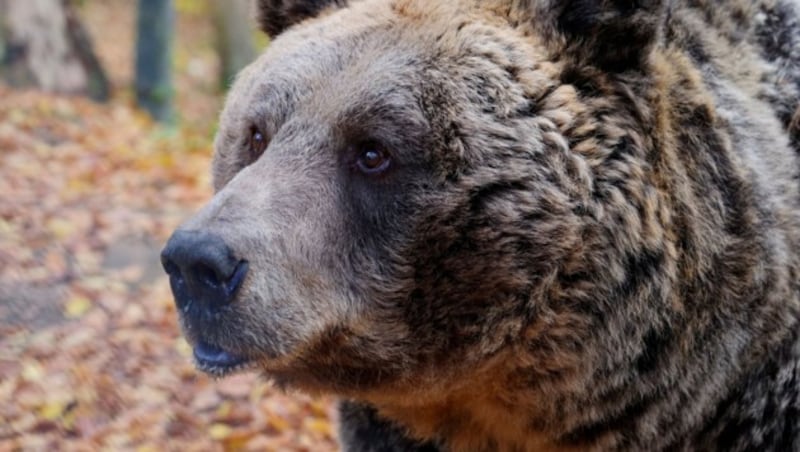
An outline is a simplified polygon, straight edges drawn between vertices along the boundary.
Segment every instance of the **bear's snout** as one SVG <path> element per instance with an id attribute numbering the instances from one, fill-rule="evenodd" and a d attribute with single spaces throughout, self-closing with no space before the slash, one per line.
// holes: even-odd
<path id="1" fill-rule="evenodd" d="M 249 266 L 247 261 L 237 258 L 231 249 L 220 236 L 209 232 L 178 230 L 171 236 L 161 255 L 162 264 L 169 277 L 171 287 L 178 310 L 191 321 L 193 317 L 209 318 L 221 308 L 233 301 L 247 274 Z"/>

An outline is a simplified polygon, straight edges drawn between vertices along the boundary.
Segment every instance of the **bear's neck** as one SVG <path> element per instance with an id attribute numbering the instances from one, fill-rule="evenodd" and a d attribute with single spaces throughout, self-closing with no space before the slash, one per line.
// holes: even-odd
<path id="1" fill-rule="evenodd" d="M 769 395 L 775 400 L 765 402 L 778 406 L 785 400 L 798 400 L 800 384 L 789 387 L 779 381 L 781 372 L 795 372 L 787 378 L 800 379 L 797 362 L 800 354 L 797 323 L 775 327 L 786 332 L 781 341 L 769 344 L 740 337 L 742 331 L 719 325 L 702 328 L 707 319 L 685 325 L 686 330 L 670 332 L 664 344 L 658 336 L 643 336 L 643 343 L 661 355 L 656 358 L 623 359 L 629 364 L 613 368 L 588 358 L 560 369 L 558 378 L 545 379 L 539 371 L 532 377 L 530 367 L 520 365 L 522 353 L 520 349 L 509 350 L 508 356 L 493 359 L 493 365 L 474 372 L 470 381 L 459 381 L 457 387 L 432 381 L 415 383 L 416 391 L 390 392 L 369 399 L 382 416 L 406 427 L 414 438 L 437 441 L 451 451 L 578 450 L 606 450 L 620 448 L 645 449 L 678 444 L 685 440 L 715 444 L 718 427 L 728 424 L 748 397 L 763 396 L 761 386 L 773 384 L 785 393 Z M 659 433 L 659 426 L 669 426 L 671 437 Z M 768 365 L 753 366 L 753 362 L 764 364 L 764 354 L 772 356 Z M 695 339 L 681 340 L 681 334 L 693 334 Z M 770 374 L 768 369 L 779 369 L 779 374 Z M 603 337 L 607 332 L 597 331 L 597 337 Z"/>
<path id="2" fill-rule="evenodd" d="M 516 400 L 522 394 L 514 394 L 515 389 L 503 386 L 502 382 L 507 381 L 509 374 L 501 369 L 486 369 L 490 372 L 479 372 L 470 382 L 458 381 L 458 387 L 450 386 L 446 388 L 436 382 L 419 382 L 418 390 L 412 395 L 404 391 L 397 397 L 385 392 L 378 396 L 369 398 L 382 416 L 406 428 L 413 438 L 423 440 L 433 440 L 445 446 L 445 450 L 456 451 L 477 451 L 534 450 L 539 451 L 566 450 L 558 445 L 531 420 L 539 417 L 531 411 L 530 400 Z"/>

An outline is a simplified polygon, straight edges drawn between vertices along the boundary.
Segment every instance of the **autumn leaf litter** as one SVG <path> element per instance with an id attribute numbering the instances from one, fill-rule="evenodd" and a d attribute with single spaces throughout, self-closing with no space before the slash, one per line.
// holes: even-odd
<path id="1" fill-rule="evenodd" d="M 103 106 L 80 98 L 12 90 L 0 84 L 0 345 L 0 451 L 11 450 L 199 450 L 335 450 L 332 401 L 281 392 L 254 374 L 246 373 L 215 381 L 194 370 L 190 347 L 180 336 L 169 286 L 158 265 L 158 251 L 174 227 L 211 197 L 209 174 L 212 126 L 187 122 L 171 131 L 159 127 L 130 105 L 124 93 Z M 86 14 L 96 18 L 123 3 L 114 1 Z M 206 100 L 212 111 L 219 106 L 219 98 Z M 182 101 L 179 92 L 179 108 L 194 109 Z"/>

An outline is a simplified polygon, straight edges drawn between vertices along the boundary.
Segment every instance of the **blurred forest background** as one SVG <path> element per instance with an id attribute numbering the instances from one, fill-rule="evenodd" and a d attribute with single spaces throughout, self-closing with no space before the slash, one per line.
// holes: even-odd
<path id="1" fill-rule="evenodd" d="M 335 450 L 331 401 L 281 393 L 251 373 L 214 382 L 193 369 L 190 346 L 179 335 L 171 294 L 157 254 L 173 228 L 211 197 L 209 166 L 215 125 L 226 88 L 238 70 L 269 44 L 254 28 L 249 0 L 0 0 L 0 450 L 132 450 L 136 451 L 277 450 Z"/>

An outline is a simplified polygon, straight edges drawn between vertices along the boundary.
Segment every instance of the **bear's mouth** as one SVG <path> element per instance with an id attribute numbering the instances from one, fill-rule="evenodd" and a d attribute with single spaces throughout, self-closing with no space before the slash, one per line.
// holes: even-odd
<path id="1" fill-rule="evenodd" d="M 194 345 L 193 353 L 195 361 L 196 367 L 200 370 L 216 377 L 221 377 L 252 368 L 255 364 L 252 359 L 238 355 L 208 343 L 200 341 Z"/>

